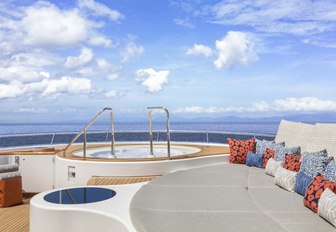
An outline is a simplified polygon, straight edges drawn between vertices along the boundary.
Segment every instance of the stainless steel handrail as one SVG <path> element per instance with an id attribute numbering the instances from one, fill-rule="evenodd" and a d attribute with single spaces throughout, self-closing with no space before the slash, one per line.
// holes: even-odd
<path id="1" fill-rule="evenodd" d="M 167 141 L 167 157 L 169 161 L 171 159 L 170 148 L 170 121 L 169 112 L 166 108 L 162 107 L 148 107 L 148 115 L 150 131 L 150 156 L 154 156 L 153 145 L 153 140 L 152 123 L 152 111 L 155 110 L 164 110 L 166 113 L 166 123 Z"/>
<path id="2" fill-rule="evenodd" d="M 113 112 L 112 108 L 105 107 L 102 111 L 101 111 L 84 127 L 71 141 L 66 147 L 63 152 L 63 156 L 64 158 L 67 151 L 78 138 L 83 134 L 83 156 L 84 160 L 86 160 L 86 156 L 87 138 L 86 133 L 88 128 L 100 117 L 100 115 L 106 111 L 109 111 L 110 113 L 111 134 L 111 151 L 112 157 L 115 157 L 114 142 L 115 142 L 114 135 L 114 125 Z"/>

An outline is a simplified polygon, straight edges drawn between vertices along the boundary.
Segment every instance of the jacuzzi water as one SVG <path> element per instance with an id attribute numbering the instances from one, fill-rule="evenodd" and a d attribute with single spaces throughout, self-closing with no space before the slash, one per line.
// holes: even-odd
<path id="1" fill-rule="evenodd" d="M 117 158 L 148 158 L 150 154 L 150 149 L 149 145 L 131 145 L 127 146 L 115 146 L 115 154 Z M 87 157 L 98 158 L 113 158 L 110 147 L 101 147 L 97 148 L 93 148 L 87 149 L 86 154 Z M 170 147 L 171 156 L 177 156 L 196 153 L 201 151 L 201 149 L 194 147 L 174 145 Z M 153 153 L 155 157 L 167 157 L 167 145 L 154 145 Z M 82 150 L 78 151 L 74 151 L 73 155 L 78 156 L 83 156 L 83 151 Z"/>

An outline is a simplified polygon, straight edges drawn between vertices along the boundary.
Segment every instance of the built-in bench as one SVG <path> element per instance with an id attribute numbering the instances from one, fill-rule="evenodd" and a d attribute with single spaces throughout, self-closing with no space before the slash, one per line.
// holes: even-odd
<path id="1" fill-rule="evenodd" d="M 130 215 L 133 225 L 138 232 L 164 231 L 185 232 L 223 231 L 228 232 L 258 232 L 262 231 L 283 232 L 311 232 L 320 231 L 327 232 L 336 230 L 333 226 L 304 206 L 302 196 L 285 190 L 274 184 L 274 177 L 265 174 L 265 170 L 240 164 L 221 164 L 175 172 L 156 179 L 143 186 L 133 197 L 130 207 Z M 302 151 L 318 151 L 326 148 L 330 156 L 336 156 L 336 124 L 314 124 L 296 123 L 282 120 L 275 141 L 280 142 L 285 142 L 288 147 L 301 145 Z"/>

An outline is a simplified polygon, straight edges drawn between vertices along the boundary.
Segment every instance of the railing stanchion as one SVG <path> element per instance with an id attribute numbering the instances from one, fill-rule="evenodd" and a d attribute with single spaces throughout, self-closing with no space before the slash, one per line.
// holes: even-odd
<path id="1" fill-rule="evenodd" d="M 166 108 L 162 107 L 148 107 L 148 114 L 150 130 L 150 156 L 154 156 L 153 147 L 153 142 L 152 125 L 152 114 L 151 116 L 152 110 L 164 110 L 166 113 L 166 122 L 167 140 L 167 157 L 169 161 L 171 159 L 170 148 L 170 121 L 169 112 Z"/>

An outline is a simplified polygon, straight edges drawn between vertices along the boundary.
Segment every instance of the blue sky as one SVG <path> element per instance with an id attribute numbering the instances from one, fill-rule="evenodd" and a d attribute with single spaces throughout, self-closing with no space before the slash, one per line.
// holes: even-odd
<path id="1" fill-rule="evenodd" d="M 336 1 L 287 0 L 281 1 L 259 0 L 255 1 L 241 0 L 214 1 L 196 0 L 179 1 L 171 0 L 120 0 L 28 1 L 0 1 L 0 121 L 4 122 L 86 120 L 106 106 L 113 108 L 116 116 L 121 122 L 124 117 L 146 117 L 146 106 L 165 106 L 176 117 L 214 117 L 231 115 L 257 117 L 292 114 L 336 111 L 336 52 Z"/>

